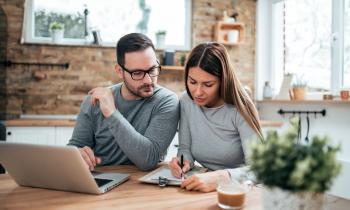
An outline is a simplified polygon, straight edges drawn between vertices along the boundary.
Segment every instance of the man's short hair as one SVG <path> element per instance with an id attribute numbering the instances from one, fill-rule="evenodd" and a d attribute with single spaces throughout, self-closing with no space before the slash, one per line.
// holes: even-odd
<path id="1" fill-rule="evenodd" d="M 116 48 L 117 61 L 119 65 L 124 66 L 125 64 L 125 53 L 132 52 L 141 51 L 146 49 L 150 47 L 154 50 L 155 50 L 154 46 L 152 42 L 146 35 L 139 33 L 131 33 L 126 35 L 125 35 L 119 39 Z"/>

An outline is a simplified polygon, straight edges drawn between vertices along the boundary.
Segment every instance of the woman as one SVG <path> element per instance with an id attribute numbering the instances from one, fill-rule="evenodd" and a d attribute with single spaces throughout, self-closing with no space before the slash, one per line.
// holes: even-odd
<path id="1" fill-rule="evenodd" d="M 239 178 L 242 174 L 246 174 L 245 168 L 237 168 L 246 164 L 247 148 L 254 136 L 262 139 L 262 134 L 257 111 L 252 101 L 243 88 L 236 76 L 229 58 L 228 52 L 222 44 L 216 43 L 204 43 L 195 47 L 190 54 L 185 67 L 185 78 L 186 92 L 180 97 L 181 111 L 181 116 L 179 128 L 179 144 L 178 157 L 173 158 L 169 165 L 174 176 L 180 177 L 192 167 L 195 160 L 211 171 L 203 174 L 199 174 L 186 178 L 182 183 L 181 187 L 190 190 L 196 190 L 204 192 L 215 191 L 217 180 L 222 179 Z M 183 154 L 183 167 L 181 168 L 180 158 Z"/>

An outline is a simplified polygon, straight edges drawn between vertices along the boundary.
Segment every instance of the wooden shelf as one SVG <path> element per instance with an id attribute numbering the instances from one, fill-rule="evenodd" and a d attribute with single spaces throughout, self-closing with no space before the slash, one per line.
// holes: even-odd
<path id="1" fill-rule="evenodd" d="M 163 65 L 162 64 L 161 69 L 164 70 L 179 71 L 184 71 L 184 66 L 173 66 Z"/>
<path id="2" fill-rule="evenodd" d="M 350 100 L 260 100 L 256 102 L 259 104 L 295 104 L 350 104 Z"/>
<path id="3" fill-rule="evenodd" d="M 279 121 L 275 121 L 265 120 L 261 120 L 260 123 L 262 127 L 281 127 L 284 123 L 285 122 Z"/>
<path id="4" fill-rule="evenodd" d="M 229 23 L 221 21 L 220 21 L 216 24 L 215 29 L 215 41 L 219 42 L 225 45 L 232 46 L 236 46 L 244 43 L 245 33 L 245 29 L 243 24 L 241 23 Z M 230 31 L 238 31 L 238 35 L 237 42 L 230 42 L 228 38 L 228 35 Z"/>

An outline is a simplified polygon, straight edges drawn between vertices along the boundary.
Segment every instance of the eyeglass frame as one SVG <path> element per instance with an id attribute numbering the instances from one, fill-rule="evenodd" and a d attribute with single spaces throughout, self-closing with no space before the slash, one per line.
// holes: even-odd
<path id="1" fill-rule="evenodd" d="M 147 73 L 150 77 L 155 77 L 159 76 L 159 75 L 161 71 L 161 66 L 159 61 L 158 60 L 156 61 L 158 65 L 153 66 L 147 70 L 138 69 L 132 70 L 127 69 L 126 67 L 120 64 L 119 65 L 123 70 L 129 73 L 132 79 L 138 81 L 144 79 Z M 138 79 L 134 79 L 133 74 L 135 72 L 142 72 L 143 74 L 142 78 Z M 151 75 L 150 72 L 151 71 L 155 69 L 156 68 L 160 69 L 159 70 L 158 74 L 156 75 Z"/>

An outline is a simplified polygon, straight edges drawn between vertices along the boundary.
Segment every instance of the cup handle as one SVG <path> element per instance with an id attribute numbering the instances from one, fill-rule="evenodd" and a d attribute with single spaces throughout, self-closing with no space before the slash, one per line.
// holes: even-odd
<path id="1" fill-rule="evenodd" d="M 255 186 L 254 185 L 253 181 L 249 180 L 245 180 L 247 181 L 244 181 L 243 185 L 244 185 L 247 190 L 248 188 L 248 191 L 253 190 L 251 189 Z"/>

